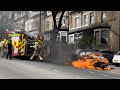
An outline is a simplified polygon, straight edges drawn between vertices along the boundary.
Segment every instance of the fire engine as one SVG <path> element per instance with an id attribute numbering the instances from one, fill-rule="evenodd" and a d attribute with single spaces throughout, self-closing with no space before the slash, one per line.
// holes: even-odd
<path id="1" fill-rule="evenodd" d="M 6 34 L 7 41 L 8 40 L 12 40 L 13 50 L 12 56 L 22 56 L 29 57 L 33 54 L 34 50 L 33 48 L 30 48 L 30 46 L 34 45 L 35 42 L 39 40 L 40 37 L 44 38 L 45 37 L 41 35 L 38 39 L 35 38 L 28 35 L 24 33 L 20 33 L 14 32 L 11 33 L 12 32 Z M 48 57 L 50 53 L 50 47 L 45 44 L 45 48 L 43 52 L 44 56 L 44 57 Z M 6 54 L 8 52 L 4 52 L 6 56 Z M 3 50 L 6 51 L 8 50 Z M 7 49 L 6 47 L 5 49 Z"/>
<path id="2" fill-rule="evenodd" d="M 35 38 L 31 38 L 31 37 L 24 33 L 19 33 L 13 32 L 15 33 L 7 33 L 6 36 L 7 41 L 10 40 L 12 41 L 13 51 L 12 56 L 31 56 L 34 50 L 31 48 L 30 47 L 31 45 L 35 45 L 34 44 L 37 40 Z M 3 50 L 6 51 L 8 50 Z M 8 52 L 3 52 L 6 53 Z M 6 47 L 5 49 L 7 49 Z"/>

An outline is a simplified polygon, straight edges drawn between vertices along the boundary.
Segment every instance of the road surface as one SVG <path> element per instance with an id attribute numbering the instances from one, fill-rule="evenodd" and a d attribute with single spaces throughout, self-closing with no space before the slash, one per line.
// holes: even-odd
<path id="1" fill-rule="evenodd" d="M 15 60 L 8 60 L 4 58 L 1 58 L 0 63 L 0 79 L 120 79 L 120 67 L 111 66 L 113 69 L 109 71 L 101 71 L 95 70 L 81 69 L 75 68 L 71 66 L 66 66 L 54 64 L 43 62 L 37 61 L 21 60 L 13 59 Z"/>

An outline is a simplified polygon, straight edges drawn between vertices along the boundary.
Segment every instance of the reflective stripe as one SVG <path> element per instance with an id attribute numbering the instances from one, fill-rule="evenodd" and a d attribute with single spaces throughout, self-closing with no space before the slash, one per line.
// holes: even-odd
<path id="1" fill-rule="evenodd" d="M 23 39 L 23 40 L 19 42 L 18 47 L 19 55 L 22 56 L 24 55 L 25 51 L 25 39 Z M 23 49 L 23 51 L 20 50 Z"/>
<path id="2" fill-rule="evenodd" d="M 16 37 L 20 36 L 20 34 L 8 34 L 9 37 Z"/>

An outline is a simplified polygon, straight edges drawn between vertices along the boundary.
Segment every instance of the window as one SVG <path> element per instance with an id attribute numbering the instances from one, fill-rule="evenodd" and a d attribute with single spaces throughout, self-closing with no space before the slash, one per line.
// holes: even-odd
<path id="1" fill-rule="evenodd" d="M 65 31 L 61 31 L 61 36 L 67 36 L 67 32 Z"/>
<path id="2" fill-rule="evenodd" d="M 23 16 L 23 12 L 21 10 L 21 18 Z"/>
<path id="3" fill-rule="evenodd" d="M 64 17 L 62 20 L 62 26 L 65 26 L 66 21 Z"/>
<path id="4" fill-rule="evenodd" d="M 57 37 L 57 41 L 60 41 L 60 32 L 58 32 Z"/>
<path id="5" fill-rule="evenodd" d="M 9 19 L 11 19 L 12 13 L 11 11 L 9 14 Z"/>
<path id="6" fill-rule="evenodd" d="M 83 32 L 80 32 L 78 35 L 78 37 L 79 39 L 83 37 Z"/>
<path id="7" fill-rule="evenodd" d="M 14 20 L 18 19 L 17 18 L 17 13 L 15 13 Z"/>
<path id="8" fill-rule="evenodd" d="M 67 41 L 67 31 L 60 31 L 61 35 L 60 38 L 61 36 L 61 41 L 64 43 L 68 42 Z"/>
<path id="9" fill-rule="evenodd" d="M 95 42 L 96 40 L 95 44 L 96 46 L 102 44 L 100 45 L 105 45 L 103 46 L 108 45 L 109 41 L 109 31 L 107 30 L 102 30 L 100 35 L 100 31 L 96 31 L 95 34 Z M 101 40 L 101 41 L 100 42 L 100 40 Z"/>
<path id="10" fill-rule="evenodd" d="M 70 44 L 74 44 L 74 34 L 70 35 L 69 36 L 69 42 Z"/>
<path id="11" fill-rule="evenodd" d="M 94 12 L 92 13 L 90 13 L 90 24 L 93 24 L 94 22 Z"/>
<path id="12" fill-rule="evenodd" d="M 59 23 L 59 18 L 57 16 L 56 18 L 56 23 L 57 27 Z"/>
<path id="13" fill-rule="evenodd" d="M 25 15 L 25 11 L 21 11 L 21 17 L 23 17 Z"/>
<path id="14" fill-rule="evenodd" d="M 102 34 L 101 37 L 101 43 L 105 45 L 108 45 L 108 31 L 102 31 L 101 34 Z"/>
<path id="15" fill-rule="evenodd" d="M 84 14 L 83 17 L 83 26 L 87 26 L 88 24 L 88 14 Z"/>
<path id="16" fill-rule="evenodd" d="M 75 20 L 75 27 L 79 27 L 79 17 L 76 17 Z"/>
<path id="17" fill-rule="evenodd" d="M 49 22 L 48 20 L 46 25 L 48 25 L 46 27 L 48 31 L 49 29 Z"/>
<path id="18" fill-rule="evenodd" d="M 52 28 L 54 28 L 54 22 L 52 22 Z"/>
<path id="19" fill-rule="evenodd" d="M 72 22 L 73 24 L 72 19 L 72 14 L 70 17 L 70 28 L 72 28 Z"/>
<path id="20" fill-rule="evenodd" d="M 51 15 L 53 13 L 51 11 L 47 11 L 47 15 Z"/>
<path id="21" fill-rule="evenodd" d="M 100 38 L 98 37 L 100 37 L 99 32 L 98 30 L 96 33 L 95 31 L 95 45 L 98 46 L 100 42 Z"/>
<path id="22" fill-rule="evenodd" d="M 102 11 L 102 21 L 105 21 L 106 19 L 106 11 Z"/>

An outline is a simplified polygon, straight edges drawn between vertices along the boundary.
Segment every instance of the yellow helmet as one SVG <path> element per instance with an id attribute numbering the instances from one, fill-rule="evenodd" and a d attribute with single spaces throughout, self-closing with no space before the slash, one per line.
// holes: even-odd
<path id="1" fill-rule="evenodd" d="M 6 39 L 3 40 L 6 41 Z"/>
<path id="2" fill-rule="evenodd" d="M 38 45 L 38 42 L 35 42 L 35 45 Z"/>

